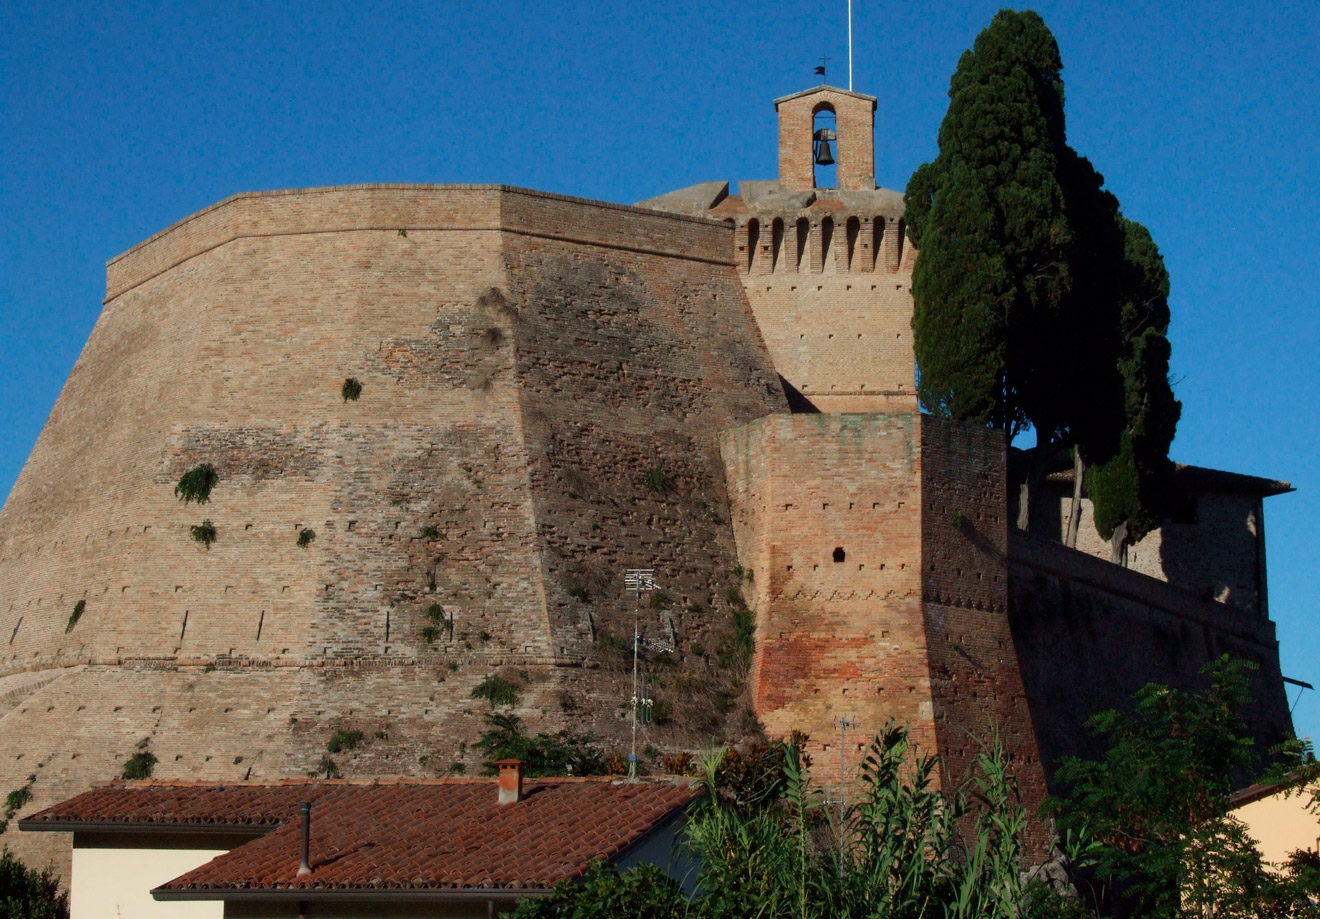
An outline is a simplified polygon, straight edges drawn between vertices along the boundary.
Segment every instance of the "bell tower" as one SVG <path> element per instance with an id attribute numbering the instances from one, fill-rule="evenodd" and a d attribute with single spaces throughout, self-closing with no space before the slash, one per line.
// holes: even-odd
<path id="1" fill-rule="evenodd" d="M 815 165 L 826 160 L 817 158 L 828 151 L 837 162 L 837 185 L 840 190 L 874 190 L 874 118 L 877 102 L 875 97 L 825 85 L 775 99 L 779 122 L 779 184 L 785 188 L 795 190 L 809 190 L 817 187 Z M 822 112 L 834 113 L 835 127 L 817 131 L 816 118 Z M 832 151 L 828 145 L 832 140 L 837 144 Z M 837 139 L 830 137 L 828 132 L 835 132 Z"/>

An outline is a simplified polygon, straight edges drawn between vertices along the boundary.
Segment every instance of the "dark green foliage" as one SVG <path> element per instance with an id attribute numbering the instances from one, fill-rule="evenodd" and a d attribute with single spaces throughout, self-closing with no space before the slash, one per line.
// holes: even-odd
<path id="1" fill-rule="evenodd" d="M 185 473 L 180 479 L 174 491 L 175 495 L 186 504 L 194 502 L 201 504 L 209 502 L 212 489 L 219 483 L 218 473 L 212 465 L 208 463 L 199 465 Z"/>
<path id="2" fill-rule="evenodd" d="M 121 778 L 125 780 L 141 780 L 150 778 L 158 761 L 157 757 L 148 750 L 149 738 L 145 738 L 136 744 L 136 752 L 127 759 L 122 767 Z"/>
<path id="3" fill-rule="evenodd" d="M 323 755 L 315 771 L 312 773 L 313 777 L 319 777 L 327 779 L 338 779 L 342 777 L 341 771 L 336 763 L 327 755 Z"/>
<path id="4" fill-rule="evenodd" d="M 80 599 L 75 605 L 71 613 L 65 629 L 66 634 L 72 631 L 82 616 L 85 611 L 86 605 L 85 600 Z"/>
<path id="5" fill-rule="evenodd" d="M 345 379 L 341 388 L 341 396 L 344 402 L 352 400 L 355 401 L 359 399 L 363 388 L 361 382 L 352 376 Z"/>
<path id="6" fill-rule="evenodd" d="M 1168 380 L 1171 351 L 1167 336 L 1170 317 L 1168 305 L 1169 278 L 1160 254 L 1144 225 L 1120 218 L 1125 241 L 1120 312 L 1121 349 L 1116 367 L 1123 387 L 1119 447 L 1089 472 L 1088 490 L 1094 504 L 1096 530 L 1108 540 L 1118 526 L 1126 524 L 1125 539 L 1132 544 L 1155 528 L 1168 509 L 1173 467 L 1167 456 L 1181 411 Z"/>
<path id="7" fill-rule="evenodd" d="M 366 737 L 361 730 L 354 729 L 348 730 L 340 728 L 334 731 L 327 743 L 326 748 L 329 753 L 338 753 L 350 751 L 358 747 Z"/>
<path id="8" fill-rule="evenodd" d="M 0 853 L 0 919 L 69 919 L 68 893 L 59 891 L 59 880 L 49 868 L 39 872 L 28 868 L 5 847 Z"/>
<path id="9" fill-rule="evenodd" d="M 581 602 L 587 602 L 589 599 L 589 591 L 587 587 L 579 583 L 576 583 L 569 586 L 568 591 L 569 596 Z"/>
<path id="10" fill-rule="evenodd" d="M 550 897 L 529 897 L 522 900 L 513 914 L 514 919 L 605 919 L 609 917 L 644 919 L 681 919 L 688 914 L 688 902 L 677 883 L 654 865 L 644 864 L 620 873 L 608 863 L 596 861 L 579 881 L 565 881 L 556 886 Z"/>
<path id="11" fill-rule="evenodd" d="M 217 530 L 210 519 L 206 519 L 201 524 L 190 527 L 191 538 L 195 541 L 203 545 L 209 550 L 210 545 L 216 541 L 217 535 Z"/>
<path id="12" fill-rule="evenodd" d="M 8 793 L 5 802 L 5 809 L 11 816 L 28 803 L 32 797 L 31 784 L 22 786 Z"/>
<path id="13" fill-rule="evenodd" d="M 1146 532 L 1160 514 L 1159 498 L 1170 468 L 1166 455 L 1180 409 L 1168 384 L 1168 277 L 1147 231 L 1121 216 L 1117 199 L 1103 188 L 1103 177 L 1066 143 L 1060 56 L 1055 40 L 1037 13 L 1006 10 L 999 12 L 960 60 L 950 85 L 950 105 L 939 134 L 940 155 L 914 172 L 905 195 L 908 234 L 919 250 L 913 274 L 914 327 L 920 401 L 934 414 L 991 425 L 1014 435 L 1030 427 L 1036 433 L 1023 523 L 1032 529 L 1043 475 L 1062 446 L 1078 445 L 1084 465 L 1104 467 L 1093 486 L 1099 527 L 1107 537 L 1117 523 L 1128 521 L 1128 537 Z"/>
<path id="14" fill-rule="evenodd" d="M 518 704 L 519 700 L 518 684 L 495 674 L 488 674 L 471 692 L 471 698 L 482 698 L 487 700 L 492 708 L 498 705 L 514 706 Z"/>
<path id="15" fill-rule="evenodd" d="M 1202 668 L 1209 685 L 1200 693 L 1189 693 L 1152 683 L 1135 694 L 1132 714 L 1109 711 L 1092 718 L 1090 728 L 1109 743 L 1105 757 L 1094 762 L 1068 758 L 1056 775 L 1068 792 L 1056 805 L 1062 827 L 1090 832 L 1097 841 L 1097 876 L 1116 913 L 1164 919 L 1209 915 L 1235 917 L 1287 915 L 1283 908 L 1304 892 L 1305 872 L 1299 872 L 1300 880 L 1270 876 L 1242 824 L 1228 814 L 1230 792 L 1255 760 L 1240 709 L 1252 699 L 1247 664 L 1224 657 Z"/>
<path id="16" fill-rule="evenodd" d="M 295 544 L 300 548 L 307 548 L 316 537 L 314 530 L 307 528 L 302 528 L 299 533 Z"/>
<path id="17" fill-rule="evenodd" d="M 441 604 L 432 602 L 427 608 L 424 614 L 428 623 L 421 631 L 421 636 L 428 644 L 432 643 L 440 636 L 442 631 L 447 631 L 449 639 L 453 639 L 453 619 L 447 616 Z"/>
<path id="18" fill-rule="evenodd" d="M 919 251 L 913 277 L 915 347 L 920 368 L 919 393 L 924 405 L 935 414 L 990 424 L 1014 433 L 1028 422 L 1029 387 L 1050 355 L 1038 346 L 1040 337 L 1057 322 L 1061 301 L 1069 283 L 1067 252 L 1070 241 L 1057 159 L 1065 146 L 1061 60 L 1056 42 L 1037 13 L 1002 10 L 960 60 L 949 89 L 950 105 L 939 132 L 939 157 L 914 172 L 905 195 L 907 232 Z"/>
<path id="19" fill-rule="evenodd" d="M 668 490 L 668 478 L 666 472 L 660 468 L 650 468 L 645 471 L 642 480 L 643 486 L 649 491 L 655 493 L 662 493 Z"/>
<path id="20" fill-rule="evenodd" d="M 423 526 L 420 532 L 421 537 L 428 540 L 436 540 L 440 538 L 441 534 L 438 528 L 433 525 Z"/>
<path id="21" fill-rule="evenodd" d="M 595 744 L 592 735 L 565 730 L 552 734 L 540 733 L 528 736 L 524 731 L 521 719 L 510 713 L 493 712 L 486 715 L 487 730 L 483 732 L 477 745 L 484 755 L 483 773 L 493 775 L 496 771 L 495 762 L 501 759 L 521 759 L 524 764 L 524 775 L 529 777 L 573 775 L 610 775 L 609 764 L 604 754 Z"/>

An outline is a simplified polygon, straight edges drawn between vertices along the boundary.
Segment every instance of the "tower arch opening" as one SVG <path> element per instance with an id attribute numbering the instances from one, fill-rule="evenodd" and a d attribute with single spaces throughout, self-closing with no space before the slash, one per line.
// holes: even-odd
<path id="1" fill-rule="evenodd" d="M 833 105 L 828 102 L 822 102 L 813 108 L 812 123 L 813 184 L 817 188 L 838 189 L 836 157 L 838 152 L 837 119 Z"/>

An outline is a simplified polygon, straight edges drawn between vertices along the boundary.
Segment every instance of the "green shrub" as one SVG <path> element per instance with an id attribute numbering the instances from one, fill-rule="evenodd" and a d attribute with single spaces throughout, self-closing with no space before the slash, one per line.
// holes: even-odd
<path id="1" fill-rule="evenodd" d="M 299 533 L 295 544 L 300 548 L 307 548 L 313 542 L 316 537 L 315 531 L 310 528 L 302 528 Z"/>
<path id="2" fill-rule="evenodd" d="M 642 484 L 647 490 L 654 493 L 664 493 L 668 488 L 668 477 L 665 471 L 660 468 L 648 468 L 643 475 Z"/>
<path id="3" fill-rule="evenodd" d="M 190 527 L 191 537 L 194 541 L 204 545 L 209 550 L 210 545 L 216 541 L 217 535 L 217 530 L 210 519 L 206 519 L 201 524 Z"/>
<path id="4" fill-rule="evenodd" d="M 209 502 L 212 489 L 219 483 L 219 477 L 217 472 L 211 464 L 207 463 L 197 466 L 182 475 L 174 491 L 175 495 L 186 504 L 194 502 L 201 504 Z"/>
<path id="5" fill-rule="evenodd" d="M 341 396 L 344 402 L 358 400 L 362 392 L 363 387 L 360 381 L 353 377 L 349 377 L 345 379 L 341 388 Z"/>
<path id="6" fill-rule="evenodd" d="M 143 744 L 139 744 L 140 749 L 126 760 L 122 768 L 121 777 L 125 780 L 140 780 L 150 778 L 158 761 L 156 756 L 144 748 Z"/>
<path id="7" fill-rule="evenodd" d="M 467 770 L 466 764 L 461 762 L 455 762 L 449 766 L 448 771 L 451 775 L 460 776 L 465 775 Z"/>
<path id="8" fill-rule="evenodd" d="M 432 603 L 427 608 L 424 614 L 429 623 L 421 631 L 421 636 L 428 644 L 433 643 L 441 634 L 442 630 L 447 630 L 452 641 L 453 622 L 439 603 Z"/>
<path id="9" fill-rule="evenodd" d="M 39 872 L 29 868 L 5 847 L 0 853 L 0 915 L 7 919 L 69 919 L 68 892 L 61 893 L 59 879 L 49 868 Z"/>
<path id="10" fill-rule="evenodd" d="M 353 750 L 361 744 L 365 736 L 363 732 L 357 729 L 347 730 L 341 728 L 335 730 L 327 743 L 327 751 L 331 753 L 339 753 Z"/>
<path id="11" fill-rule="evenodd" d="M 80 599 L 75 605 L 67 622 L 65 632 L 66 634 L 72 631 L 84 613 L 86 605 L 85 600 Z"/>
<path id="12" fill-rule="evenodd" d="M 420 532 L 421 537 L 428 540 L 435 540 L 439 539 L 441 535 L 439 529 L 433 525 L 423 526 Z"/>
<path id="13" fill-rule="evenodd" d="M 327 755 L 323 755 L 315 771 L 312 773 L 313 777 L 321 777 L 327 779 L 338 779 L 342 777 L 341 771 L 335 762 Z"/>
<path id="14" fill-rule="evenodd" d="M 513 919 L 567 919 L 571 917 L 629 917 L 633 919 L 681 919 L 688 915 L 688 902 L 679 883 L 653 864 L 644 864 L 620 872 L 611 864 L 601 861 L 592 864 L 581 879 L 560 882 L 549 897 L 528 897 L 521 900 L 512 915 Z"/>
<path id="15" fill-rule="evenodd" d="M 487 700 L 492 708 L 498 705 L 516 706 L 519 701 L 518 684 L 494 674 L 489 674 L 471 692 L 471 698 L 482 698 Z"/>
<path id="16" fill-rule="evenodd" d="M 486 715 L 487 730 L 481 734 L 477 746 L 484 753 L 483 773 L 489 775 L 496 774 L 495 761 L 513 758 L 524 762 L 524 774 L 529 777 L 573 775 L 610 775 L 609 762 L 603 752 L 595 745 L 593 736 L 565 730 L 552 734 L 540 733 L 529 736 L 524 731 L 521 719 L 511 713 L 492 712 Z"/>
<path id="17" fill-rule="evenodd" d="M 5 809 L 8 813 L 11 816 L 28 803 L 32 798 L 32 793 L 30 783 L 12 791 L 6 796 L 5 803 Z"/>

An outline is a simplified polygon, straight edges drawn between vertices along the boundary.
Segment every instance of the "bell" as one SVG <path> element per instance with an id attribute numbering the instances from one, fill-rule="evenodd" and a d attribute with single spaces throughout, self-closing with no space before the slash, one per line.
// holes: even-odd
<path id="1" fill-rule="evenodd" d="M 817 145 L 815 160 L 816 165 L 826 166 L 834 164 L 835 160 L 832 153 L 828 139 L 821 139 Z"/>

